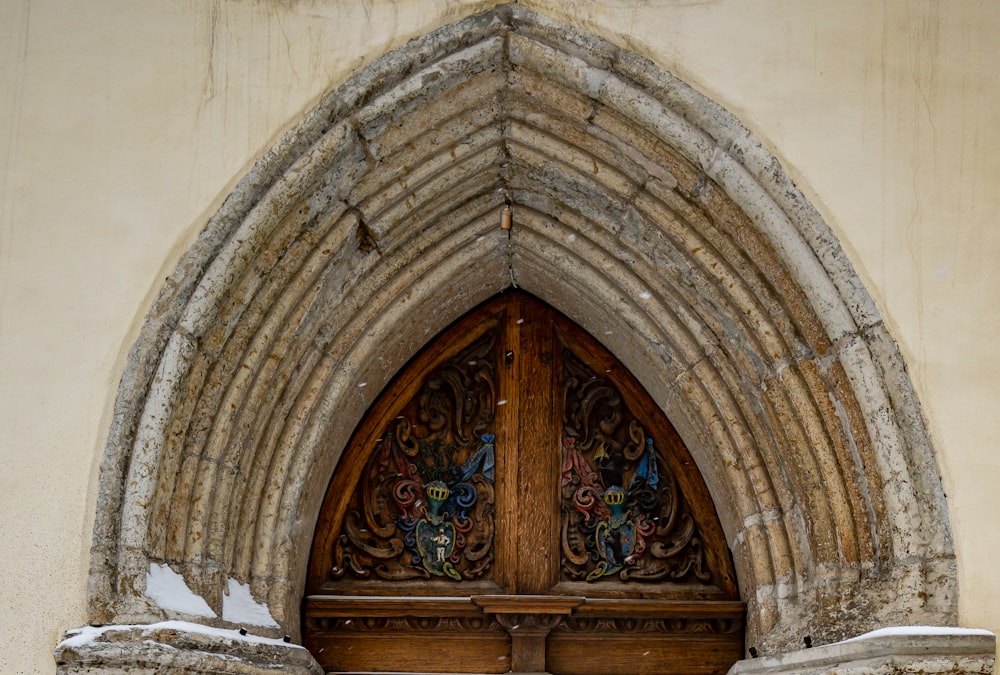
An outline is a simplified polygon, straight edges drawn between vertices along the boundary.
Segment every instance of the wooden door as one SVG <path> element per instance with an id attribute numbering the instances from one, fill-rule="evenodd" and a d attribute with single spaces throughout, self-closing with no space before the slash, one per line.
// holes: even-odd
<path id="1" fill-rule="evenodd" d="M 724 673 L 743 653 L 744 605 L 739 601 L 731 558 L 705 484 L 676 431 L 630 373 L 598 342 L 554 310 L 525 294 L 511 291 L 482 306 L 436 339 L 387 387 L 357 429 L 330 484 L 315 534 L 304 605 L 304 642 L 328 672 L 484 673 L 531 672 L 583 675 Z"/>

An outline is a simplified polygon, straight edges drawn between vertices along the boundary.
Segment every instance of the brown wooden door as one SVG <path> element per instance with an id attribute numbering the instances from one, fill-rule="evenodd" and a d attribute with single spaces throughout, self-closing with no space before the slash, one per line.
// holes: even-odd
<path id="1" fill-rule="evenodd" d="M 630 373 L 598 342 L 554 310 L 525 294 L 511 291 L 480 307 L 434 341 L 387 387 L 357 429 L 330 484 L 315 534 L 304 605 L 304 642 L 328 672 L 498 673 L 547 671 L 554 674 L 723 673 L 743 654 L 743 604 L 739 601 L 731 558 L 705 484 L 676 431 Z"/>

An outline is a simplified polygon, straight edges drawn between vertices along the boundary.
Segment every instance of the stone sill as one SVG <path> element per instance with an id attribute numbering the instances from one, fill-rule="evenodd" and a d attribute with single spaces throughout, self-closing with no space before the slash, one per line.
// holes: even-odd
<path id="1" fill-rule="evenodd" d="M 914 627 L 903 627 L 881 630 L 841 642 L 785 653 L 740 661 L 730 669 L 729 675 L 748 675 L 760 673 L 799 675 L 888 675 L 897 673 L 962 674 L 991 675 L 994 671 L 996 636 L 988 631 L 963 629 Z"/>
<path id="2" fill-rule="evenodd" d="M 300 675 L 321 675 L 322 671 L 311 655 L 301 646 L 250 634 L 243 635 L 237 630 L 220 629 L 179 621 L 168 621 L 145 625 L 121 625 L 81 628 L 68 632 L 54 652 L 58 675 L 110 673 L 148 674 L 203 673 L 245 675 L 276 673 Z"/>

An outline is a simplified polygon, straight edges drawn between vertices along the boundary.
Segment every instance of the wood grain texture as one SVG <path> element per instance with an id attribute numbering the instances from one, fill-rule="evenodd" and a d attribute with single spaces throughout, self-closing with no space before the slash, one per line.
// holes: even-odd
<path id="1" fill-rule="evenodd" d="M 678 434 L 629 372 L 593 338 L 535 298 L 511 291 L 484 305 L 437 338 L 387 387 L 358 428 L 327 493 L 314 542 L 304 606 L 305 644 L 329 672 L 507 672 L 516 663 L 542 665 L 550 673 L 721 673 L 742 656 L 745 606 L 739 601 L 732 562 L 707 489 Z M 434 574 L 436 567 L 413 567 L 407 579 L 331 577 L 338 540 L 350 535 L 364 551 L 376 551 L 379 538 L 358 525 L 345 535 L 345 515 L 367 489 L 368 503 L 394 509 L 393 499 L 372 500 L 372 482 L 382 480 L 371 461 L 387 433 L 403 416 L 428 422 L 413 404 L 445 366 L 490 331 L 496 335 L 489 372 L 495 377 L 491 429 L 495 430 L 495 478 L 489 511 L 478 511 L 493 522 L 493 565 L 488 576 L 458 579 Z M 600 439 L 616 446 L 608 452 L 640 453 L 648 436 L 662 475 L 677 492 L 658 492 L 682 502 L 699 547 L 690 555 L 698 555 L 706 575 L 677 579 L 631 579 L 624 573 L 607 574 L 594 581 L 567 579 L 562 571 L 566 517 L 564 435 L 584 427 L 595 430 L 588 453 Z M 575 427 L 567 428 L 568 389 L 564 381 L 568 373 L 591 386 L 579 389 Z M 400 513 L 368 514 L 369 527 L 390 526 Z M 680 540 L 673 534 L 662 543 L 649 539 L 661 551 Z M 592 528 L 576 535 L 578 544 L 594 536 Z M 456 390 L 454 411 L 461 409 L 463 396 Z M 606 507 L 587 517 L 609 518 Z M 625 466 L 626 482 L 635 468 L 634 462 Z M 593 545 L 578 549 L 595 557 Z M 387 472 L 402 464 L 384 463 Z M 581 410 L 597 416 L 583 420 Z M 467 409 L 476 409 L 466 396 Z"/>
<path id="2" fill-rule="evenodd" d="M 525 297 L 520 301 L 520 317 L 516 323 L 519 333 L 519 348 L 517 353 L 521 411 L 519 418 L 518 433 L 519 462 L 518 469 L 517 503 L 518 523 L 517 592 L 527 594 L 544 593 L 556 582 L 558 559 L 558 532 L 556 527 L 558 507 L 555 475 L 558 464 L 558 431 L 553 429 L 551 412 L 557 404 L 553 380 L 553 337 L 551 320 L 540 304 Z"/>
<path id="3" fill-rule="evenodd" d="M 734 635 L 638 635 L 574 634 L 552 633 L 548 637 L 546 670 L 554 675 L 693 675 L 723 675 L 743 654 L 742 633 Z"/>

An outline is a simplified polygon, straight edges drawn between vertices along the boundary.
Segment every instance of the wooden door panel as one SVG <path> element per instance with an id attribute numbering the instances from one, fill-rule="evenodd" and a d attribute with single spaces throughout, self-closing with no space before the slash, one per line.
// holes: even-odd
<path id="1" fill-rule="evenodd" d="M 723 674 L 743 655 L 743 603 L 731 601 L 700 601 L 601 599 L 590 598 L 578 607 L 549 634 L 546 649 L 546 670 L 554 675 L 610 675 L 633 674 L 682 675 Z"/>
<path id="2" fill-rule="evenodd" d="M 313 653 L 328 672 L 378 672 L 429 673 L 448 672 L 504 673 L 510 670 L 510 637 L 493 616 L 486 615 L 470 598 L 430 596 L 399 597 L 319 595 L 306 597 L 305 647 Z"/>
<path id="3" fill-rule="evenodd" d="M 489 634 L 463 632 L 460 625 L 454 628 L 443 622 L 428 622 L 421 626 L 405 620 L 392 621 L 386 620 L 382 629 L 353 630 L 341 627 L 331 631 L 312 633 L 305 647 L 319 659 L 327 673 L 365 673 L 374 672 L 403 673 L 506 673 L 510 671 L 510 640 L 505 631 L 497 625 L 497 631 Z"/>
<path id="4" fill-rule="evenodd" d="M 600 344 L 561 315 L 529 296 L 514 291 L 483 305 L 430 344 L 381 394 L 354 434 L 331 481 L 316 529 L 303 608 L 305 644 L 328 672 L 500 672 L 547 669 L 550 673 L 722 673 L 743 654 L 743 605 L 739 600 L 731 558 L 708 491 L 679 435 L 631 374 Z"/>
<path id="5" fill-rule="evenodd" d="M 743 657 L 743 632 L 732 635 L 687 635 L 670 633 L 645 635 L 614 633 L 568 631 L 549 635 L 547 649 L 546 670 L 553 675 L 698 675 L 724 675 L 734 662 Z"/>

